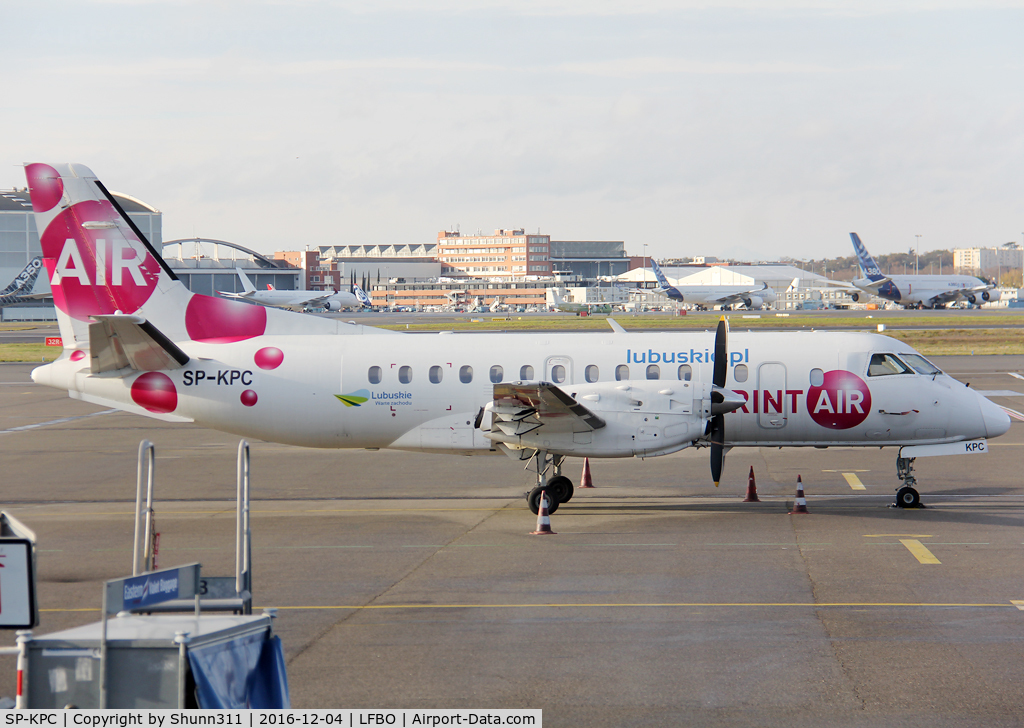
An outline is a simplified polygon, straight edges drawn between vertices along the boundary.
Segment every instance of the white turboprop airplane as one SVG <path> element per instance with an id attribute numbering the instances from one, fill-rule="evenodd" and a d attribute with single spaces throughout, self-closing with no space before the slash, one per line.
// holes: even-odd
<path id="1" fill-rule="evenodd" d="M 919 499 L 911 469 L 914 458 L 926 455 L 985 452 L 987 439 L 1007 432 L 1011 421 L 1001 407 L 943 373 L 904 343 L 875 333 L 750 332 L 728 335 L 724 318 L 715 332 L 629 333 L 613 321 L 607 333 L 408 335 L 192 293 L 184 286 L 92 172 L 82 165 L 28 164 L 26 172 L 65 349 L 56 361 L 32 370 L 33 381 L 67 391 L 74 398 L 170 422 L 190 422 L 243 436 L 308 447 L 392 449 L 469 454 L 497 452 L 527 463 L 539 482 L 527 497 L 534 511 L 545 488 L 554 508 L 572 498 L 573 484 L 560 472 L 564 457 L 653 457 L 695 446 L 710 446 L 712 479 L 719 482 L 726 451 L 731 447 L 834 446 L 897 446 L 898 503 L 915 506 Z"/>
<path id="2" fill-rule="evenodd" d="M 651 264 L 659 285 L 658 291 L 664 293 L 673 301 L 691 303 L 702 309 L 716 305 L 727 307 L 735 305 L 742 305 L 749 309 L 761 309 L 765 303 L 773 303 L 776 299 L 775 291 L 765 284 L 756 288 L 735 285 L 727 286 L 705 285 L 671 286 L 655 260 L 651 259 Z"/>
<path id="3" fill-rule="evenodd" d="M 370 300 L 358 286 L 354 286 L 355 293 L 301 290 L 285 290 L 275 289 L 269 286 L 267 290 L 260 290 L 255 287 L 241 268 L 235 268 L 244 289 L 242 293 L 218 291 L 219 295 L 229 298 L 241 299 L 265 305 L 298 310 L 310 308 L 323 308 L 328 311 L 337 311 L 343 308 L 362 308 L 371 306 Z"/>
<path id="4" fill-rule="evenodd" d="M 993 285 L 973 276 L 961 275 L 882 275 L 879 267 L 862 243 L 857 233 L 849 233 L 864 277 L 852 281 L 852 285 L 863 291 L 908 307 L 936 308 L 957 301 L 964 300 L 972 304 L 999 300 L 1001 294 Z M 851 293 L 852 301 L 857 302 L 860 297 L 858 293 Z"/>

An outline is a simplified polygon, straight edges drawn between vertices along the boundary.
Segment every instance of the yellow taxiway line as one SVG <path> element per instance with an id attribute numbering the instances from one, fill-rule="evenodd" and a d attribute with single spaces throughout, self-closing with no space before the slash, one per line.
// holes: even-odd
<path id="1" fill-rule="evenodd" d="M 852 490 L 866 490 L 866 488 L 856 474 L 852 472 L 843 472 L 842 474 Z"/>
<path id="2" fill-rule="evenodd" d="M 900 539 L 900 541 L 915 557 L 922 564 L 942 564 L 921 542 L 915 539 Z"/>

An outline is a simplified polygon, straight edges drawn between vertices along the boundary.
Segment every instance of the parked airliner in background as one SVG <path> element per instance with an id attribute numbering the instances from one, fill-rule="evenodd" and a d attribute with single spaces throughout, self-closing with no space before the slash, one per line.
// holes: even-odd
<path id="1" fill-rule="evenodd" d="M 235 268 L 244 290 L 240 293 L 217 291 L 221 296 L 246 300 L 264 305 L 299 310 L 318 308 L 323 308 L 328 311 L 337 311 L 343 308 L 356 308 L 371 307 L 371 302 L 365 293 L 358 286 L 354 286 L 354 293 L 323 291 L 297 290 L 279 290 L 270 286 L 265 290 L 260 290 L 255 287 L 241 268 Z"/>
<path id="2" fill-rule="evenodd" d="M 726 307 L 742 305 L 749 309 L 761 309 L 765 304 L 776 301 L 776 293 L 764 283 L 760 287 L 708 285 L 671 286 L 655 260 L 651 259 L 651 264 L 659 285 L 658 291 L 664 293 L 673 301 L 690 303 L 702 309 L 719 305 Z"/>
<path id="3" fill-rule="evenodd" d="M 578 313 L 599 314 L 610 314 L 612 311 L 612 304 L 607 302 L 597 302 L 577 303 L 564 301 L 559 294 L 557 289 L 552 289 L 552 295 L 555 309 L 564 312 Z"/>
<path id="4" fill-rule="evenodd" d="M 999 300 L 1000 294 L 994 285 L 970 275 L 883 275 L 874 259 L 870 255 L 856 233 L 849 233 L 863 277 L 852 281 L 852 285 L 863 291 L 907 307 L 936 308 L 958 301 L 966 301 L 972 304 Z M 860 295 L 855 292 L 850 295 L 854 302 L 859 301 Z"/>
<path id="5" fill-rule="evenodd" d="M 42 257 L 34 257 L 25 267 L 0 293 L 0 306 L 13 306 L 21 303 L 48 298 L 51 293 L 31 293 L 34 287 L 39 274 L 43 267 Z"/>
<path id="6" fill-rule="evenodd" d="M 741 332 L 730 336 L 724 318 L 715 332 L 629 333 L 611 319 L 609 332 L 405 334 L 192 293 L 185 287 L 93 173 L 82 165 L 28 164 L 26 172 L 46 266 L 53 289 L 64 349 L 56 361 L 32 370 L 33 381 L 68 391 L 73 398 L 171 422 L 189 422 L 247 437 L 308 447 L 393 449 L 467 454 L 502 453 L 534 470 L 538 484 L 526 497 L 534 510 L 545 488 L 554 508 L 573 497 L 573 483 L 560 472 L 565 457 L 655 457 L 691 447 L 710 447 L 712 479 L 719 483 L 726 452 L 732 447 L 839 446 L 898 446 L 899 504 L 915 506 L 919 497 L 911 470 L 915 456 L 985 452 L 987 439 L 1007 432 L 1011 420 L 1000 407 L 942 372 L 906 344 L 878 334 L 823 332 Z"/>

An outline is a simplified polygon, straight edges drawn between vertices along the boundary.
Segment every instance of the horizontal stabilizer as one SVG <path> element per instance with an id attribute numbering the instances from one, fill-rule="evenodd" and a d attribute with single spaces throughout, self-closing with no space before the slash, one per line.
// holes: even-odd
<path id="1" fill-rule="evenodd" d="M 144 318 L 136 315 L 114 314 L 92 316 L 93 322 L 89 324 L 89 335 L 91 359 L 91 373 L 96 374 L 128 368 L 141 371 L 150 371 L 180 368 L 189 362 L 189 357 L 179 348 Z"/>

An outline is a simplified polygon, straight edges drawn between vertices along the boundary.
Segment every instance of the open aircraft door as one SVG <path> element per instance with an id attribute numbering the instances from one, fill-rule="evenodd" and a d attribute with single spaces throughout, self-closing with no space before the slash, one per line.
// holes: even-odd
<path id="1" fill-rule="evenodd" d="M 782 429 L 786 424 L 788 416 L 786 402 L 787 374 L 785 365 L 779 362 L 765 362 L 758 367 L 758 386 L 756 394 L 761 401 L 757 403 L 758 420 L 759 426 L 769 429 Z"/>

